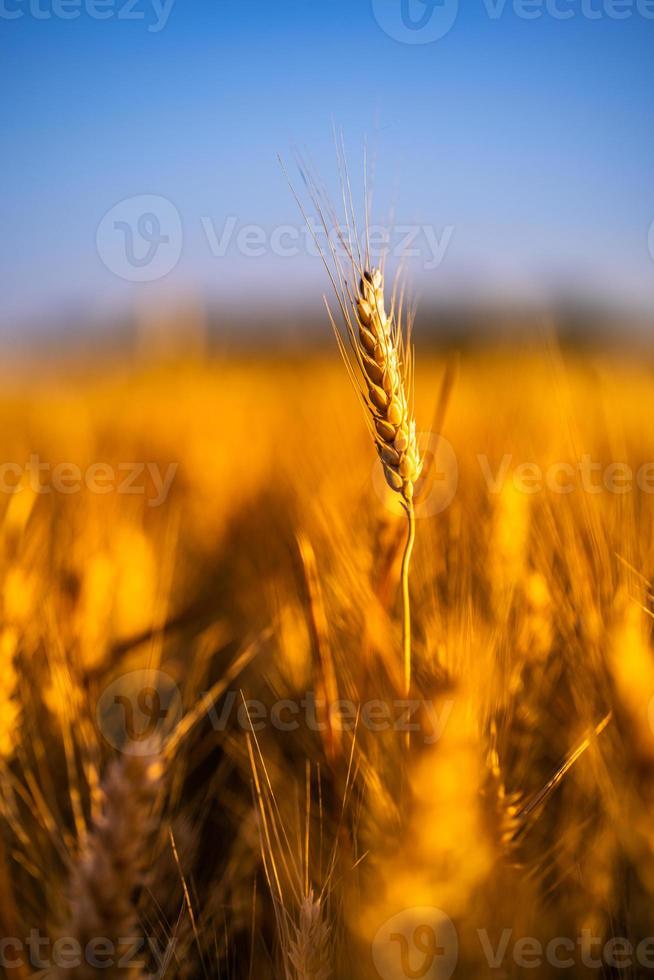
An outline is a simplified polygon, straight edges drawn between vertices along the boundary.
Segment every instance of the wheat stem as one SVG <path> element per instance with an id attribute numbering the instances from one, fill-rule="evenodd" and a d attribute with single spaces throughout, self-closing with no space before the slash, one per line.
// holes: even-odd
<path id="1" fill-rule="evenodd" d="M 402 630 L 402 643 L 404 670 L 404 689 L 406 697 L 410 696 L 412 667 L 411 648 L 411 619 L 409 581 L 410 564 L 415 538 L 415 514 L 413 500 L 409 499 L 406 504 L 408 523 L 407 537 L 402 562 L 401 572 L 402 606 L 403 621 Z"/>
<path id="2" fill-rule="evenodd" d="M 405 346 L 401 329 L 393 314 L 386 315 L 384 300 L 384 280 L 380 270 L 364 271 L 355 304 L 358 330 L 349 332 L 362 377 L 366 402 L 372 421 L 371 429 L 387 482 L 391 488 L 399 494 L 408 519 L 408 530 L 401 571 L 402 611 L 402 651 L 405 697 L 409 695 L 411 684 L 411 626 L 409 580 L 410 563 L 415 537 L 414 485 L 420 475 L 422 464 L 417 444 L 415 421 L 412 414 L 409 388 L 411 373 L 405 362 Z"/>

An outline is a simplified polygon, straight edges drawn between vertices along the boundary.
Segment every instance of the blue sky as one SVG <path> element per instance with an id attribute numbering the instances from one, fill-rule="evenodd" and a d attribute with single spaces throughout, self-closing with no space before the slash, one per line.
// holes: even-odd
<path id="1" fill-rule="evenodd" d="M 45 321 L 77 310 L 101 313 L 180 294 L 205 296 L 218 304 L 306 301 L 326 285 L 320 264 L 303 246 L 298 213 L 276 159 L 278 151 L 291 160 L 294 144 L 310 155 L 334 196 L 339 192 L 331 125 L 343 127 L 353 178 L 359 182 L 364 141 L 375 160 L 375 221 L 414 228 L 417 253 L 405 263 L 417 293 L 429 297 L 514 295 L 543 302 L 562 292 L 654 309 L 654 260 L 647 243 L 654 214 L 654 4 L 649 0 L 531 0 L 465 0 L 445 36 L 422 44 L 401 19 L 400 0 L 250 3 L 203 0 L 90 0 L 0 0 L 0 79 L 4 96 L 0 119 L 5 137 L 0 323 L 10 327 L 28 318 Z M 424 13 L 429 31 L 447 11 L 419 0 L 404 0 L 416 21 Z M 169 239 L 152 267 L 147 266 L 148 235 Z M 143 263 L 134 267 L 124 259 L 128 234 Z M 139 239 L 139 209 L 156 219 Z M 275 244 L 275 229 L 285 244 L 288 256 Z M 285 238 L 282 225 L 299 230 Z"/>

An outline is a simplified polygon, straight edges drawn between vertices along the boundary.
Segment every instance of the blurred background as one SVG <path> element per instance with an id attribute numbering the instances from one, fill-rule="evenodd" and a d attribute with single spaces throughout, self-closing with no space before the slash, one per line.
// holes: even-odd
<path id="1" fill-rule="evenodd" d="M 282 154 L 295 187 L 301 187 L 294 157 L 310 160 L 335 201 L 341 195 L 333 131 L 343 132 L 357 205 L 361 205 L 365 149 L 373 199 L 370 220 L 391 264 L 402 266 L 420 311 L 419 324 L 437 337 L 470 329 L 491 331 L 508 312 L 524 326 L 552 313 L 582 336 L 603 330 L 620 338 L 646 337 L 654 307 L 654 63 L 651 57 L 654 5 L 646 0 L 387 0 L 229 4 L 195 0 L 3 0 L 0 15 L 2 126 L 6 136 L 0 327 L 5 348 L 46 339 L 93 347 L 109 336 L 140 339 L 184 334 L 202 344 L 215 335 L 235 343 L 254 335 L 296 341 L 328 333 L 320 296 L 329 284 L 276 156 Z"/>

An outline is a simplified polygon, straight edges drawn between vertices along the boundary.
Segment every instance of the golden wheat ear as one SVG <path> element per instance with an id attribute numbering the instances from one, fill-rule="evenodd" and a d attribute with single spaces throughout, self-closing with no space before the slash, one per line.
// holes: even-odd
<path id="1" fill-rule="evenodd" d="M 409 572 L 415 537 L 414 490 L 422 469 L 412 405 L 413 357 L 402 324 L 402 302 L 392 303 L 388 314 L 384 292 L 384 272 L 371 264 L 368 239 L 363 254 L 358 246 L 351 186 L 342 148 L 339 160 L 346 231 L 342 233 L 336 212 L 318 182 L 298 160 L 301 175 L 326 236 L 327 252 L 323 249 L 305 209 L 289 180 L 289 185 L 318 248 L 336 296 L 340 317 L 340 325 L 326 302 L 327 308 L 337 342 L 349 375 L 364 409 L 364 416 L 382 465 L 386 483 L 399 495 L 407 515 L 408 528 L 401 573 L 402 601 L 402 646 L 405 694 L 410 692 L 412 671 Z M 333 243 L 331 232 L 338 229 L 338 238 L 347 260 L 342 258 Z"/>
<path id="2" fill-rule="evenodd" d="M 355 353 L 365 381 L 367 402 L 374 426 L 374 439 L 387 482 L 392 489 L 401 494 L 407 504 L 413 499 L 415 483 L 420 475 L 421 463 L 416 438 L 416 425 L 409 409 L 407 374 L 405 365 L 403 336 L 392 315 L 386 315 L 383 274 L 380 269 L 365 270 L 359 284 L 359 294 L 356 301 L 358 332 L 355 345 Z"/>
<path id="3" fill-rule="evenodd" d="M 409 567 L 415 539 L 414 489 L 422 467 L 416 436 L 416 425 L 410 406 L 411 362 L 406 356 L 406 346 L 401 325 L 401 311 L 387 315 L 384 293 L 384 277 L 380 268 L 365 269 L 360 279 L 354 309 L 357 331 L 347 319 L 348 333 L 363 385 L 363 396 L 372 421 L 371 431 L 388 485 L 401 496 L 408 519 L 408 533 L 402 564 L 403 641 L 404 687 L 408 696 L 411 686 L 411 629 L 409 583 Z"/>

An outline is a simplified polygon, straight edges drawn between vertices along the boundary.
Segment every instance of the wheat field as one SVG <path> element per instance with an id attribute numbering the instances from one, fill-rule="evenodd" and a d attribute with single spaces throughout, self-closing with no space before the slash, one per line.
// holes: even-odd
<path id="1" fill-rule="evenodd" d="M 652 633 L 654 560 L 653 367 L 643 358 L 567 349 L 546 341 L 509 347 L 467 346 L 460 356 L 421 350 L 415 369 L 415 416 L 430 474 L 424 504 L 416 503 L 416 537 L 411 572 L 412 680 L 405 693 L 399 578 L 407 523 L 396 495 L 386 484 L 354 394 L 336 352 L 210 355 L 146 362 L 126 357 L 5 376 L 0 401 L 2 431 L 0 685 L 0 931 L 6 976 L 389 980 L 411 977 L 646 976 L 654 969 L 654 667 Z"/>

